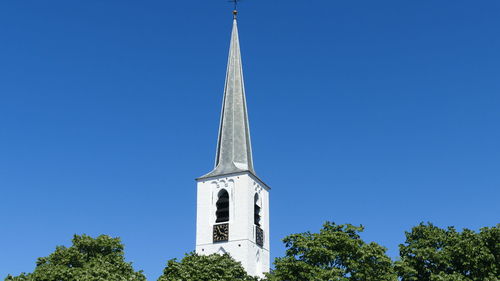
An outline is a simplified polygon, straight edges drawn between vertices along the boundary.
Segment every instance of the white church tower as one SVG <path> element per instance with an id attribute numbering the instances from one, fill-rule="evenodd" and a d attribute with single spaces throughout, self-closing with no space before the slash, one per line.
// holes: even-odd
<path id="1" fill-rule="evenodd" d="M 236 15 L 236 10 L 234 16 L 226 78 L 216 156 L 215 167 L 213 171 L 197 179 L 197 216 L 196 253 L 206 255 L 217 253 L 221 254 L 229 253 L 235 260 L 239 261 L 250 275 L 263 277 L 263 272 L 268 272 L 270 268 L 269 237 L 269 192 L 270 188 L 257 177 L 253 166 L 248 117 L 246 103 Z"/>

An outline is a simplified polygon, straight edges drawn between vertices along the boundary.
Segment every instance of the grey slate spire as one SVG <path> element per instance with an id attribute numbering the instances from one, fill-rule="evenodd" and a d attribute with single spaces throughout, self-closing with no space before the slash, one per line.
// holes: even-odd
<path id="1" fill-rule="evenodd" d="M 255 175 L 253 166 L 251 145 L 248 118 L 245 95 L 241 57 L 237 23 L 235 11 L 233 23 L 226 78 L 219 133 L 215 165 L 215 169 L 211 172 L 203 176 L 202 178 L 217 176 L 246 171 L 248 171 Z"/>

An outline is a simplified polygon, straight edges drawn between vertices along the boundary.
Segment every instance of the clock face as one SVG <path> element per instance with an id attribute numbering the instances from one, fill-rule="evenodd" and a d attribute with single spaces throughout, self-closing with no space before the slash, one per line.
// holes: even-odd
<path id="1" fill-rule="evenodd" d="M 258 226 L 256 226 L 256 244 L 261 247 L 263 247 L 264 241 L 264 234 L 262 229 Z"/>
<path id="2" fill-rule="evenodd" d="M 229 224 L 225 223 L 227 224 L 222 224 L 214 225 L 213 230 L 213 242 L 221 242 L 228 241 L 229 235 Z"/>

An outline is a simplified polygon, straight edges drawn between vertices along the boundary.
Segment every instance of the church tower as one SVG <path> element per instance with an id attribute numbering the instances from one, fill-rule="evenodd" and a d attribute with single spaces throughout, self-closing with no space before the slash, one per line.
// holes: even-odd
<path id="1" fill-rule="evenodd" d="M 256 176 L 253 165 L 248 116 L 247 111 L 239 40 L 236 14 L 235 10 L 230 46 L 223 101 L 216 156 L 215 167 L 213 171 L 197 179 L 197 216 L 196 253 L 206 255 L 217 253 L 221 254 L 229 253 L 235 260 L 239 261 L 250 275 L 263 277 L 263 272 L 268 272 L 270 267 L 269 238 L 269 187 Z"/>

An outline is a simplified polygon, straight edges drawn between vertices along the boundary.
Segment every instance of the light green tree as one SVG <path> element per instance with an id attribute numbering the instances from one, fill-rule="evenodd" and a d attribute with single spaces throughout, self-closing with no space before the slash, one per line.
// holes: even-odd
<path id="1" fill-rule="evenodd" d="M 259 279 L 248 275 L 240 263 L 231 258 L 228 254 L 222 255 L 214 254 L 205 256 L 194 253 L 189 253 L 180 262 L 175 259 L 169 260 L 162 276 L 157 281 L 233 281 L 237 280 L 248 281 L 256 281 Z"/>
<path id="2" fill-rule="evenodd" d="M 104 235 L 94 238 L 84 235 L 75 235 L 72 241 L 73 245 L 69 248 L 62 246 L 57 247 L 55 252 L 46 257 L 38 258 L 34 272 L 28 274 L 24 273 L 19 276 L 15 277 L 9 275 L 5 280 L 8 281 L 126 281 L 145 281 L 146 279 L 141 271 L 135 272 L 131 264 L 124 261 L 124 247 L 119 238 L 114 238 Z"/>
<path id="3" fill-rule="evenodd" d="M 397 280 L 391 259 L 385 253 L 387 249 L 375 243 L 366 243 L 360 237 L 359 233 L 365 229 L 361 226 L 357 227 L 349 224 L 343 225 L 327 222 L 318 233 L 307 232 L 288 236 L 283 240 L 287 249 L 285 257 L 275 259 L 275 270 L 267 276 L 270 281 L 383 281 L 393 281 Z"/>
<path id="4" fill-rule="evenodd" d="M 400 246 L 400 261 L 396 262 L 396 270 L 403 281 L 500 281 L 500 225 L 489 228 L 482 228 L 479 233 L 465 228 L 462 232 L 457 232 L 455 228 L 451 227 L 443 229 L 429 223 L 425 224 L 422 223 L 406 233 L 406 242 Z"/>

